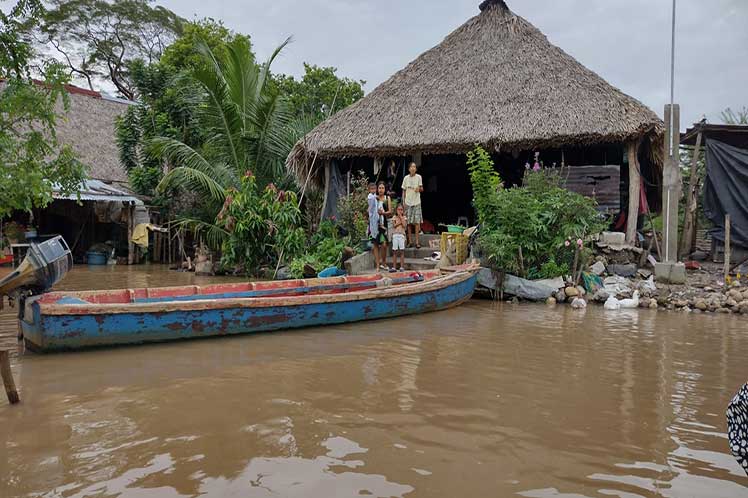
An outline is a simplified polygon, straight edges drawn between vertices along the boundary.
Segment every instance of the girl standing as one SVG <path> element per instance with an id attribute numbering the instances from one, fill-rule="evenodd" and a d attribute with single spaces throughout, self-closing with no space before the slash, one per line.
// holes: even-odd
<path id="1" fill-rule="evenodd" d="M 404 271 L 404 254 L 406 235 L 407 220 L 405 216 L 404 208 L 402 204 L 398 204 L 396 208 L 396 213 L 393 218 L 393 227 L 392 244 L 393 260 L 390 272 L 400 271 L 400 272 Z M 398 256 L 400 260 L 400 264 L 398 268 L 397 262 Z"/>
<path id="2" fill-rule="evenodd" d="M 379 265 L 379 270 L 390 271 L 386 263 L 387 259 L 387 218 L 391 216 L 391 200 L 386 193 L 386 183 L 380 182 L 377 187 L 377 206 L 379 217 L 379 222 L 378 226 L 379 232 L 376 239 L 378 243 L 378 250 L 382 264 Z"/>

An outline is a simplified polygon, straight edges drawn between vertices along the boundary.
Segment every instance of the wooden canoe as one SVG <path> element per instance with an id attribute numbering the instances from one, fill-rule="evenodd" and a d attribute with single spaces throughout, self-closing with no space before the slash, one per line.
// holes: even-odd
<path id="1" fill-rule="evenodd" d="M 270 331 L 395 317 L 445 309 L 461 304 L 472 296 L 476 283 L 476 267 L 462 266 L 444 274 L 438 271 L 397 273 L 390 276 L 374 275 L 302 280 L 211 285 L 79 292 L 54 292 L 27 299 L 20 320 L 26 343 L 30 349 L 42 352 L 80 349 L 90 347 L 133 344 Z"/>

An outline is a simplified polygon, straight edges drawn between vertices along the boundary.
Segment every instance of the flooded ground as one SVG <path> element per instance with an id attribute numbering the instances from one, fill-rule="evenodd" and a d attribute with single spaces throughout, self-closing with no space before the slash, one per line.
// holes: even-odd
<path id="1" fill-rule="evenodd" d="M 0 497 L 180 497 L 184 496 L 291 497 L 405 496 L 409 497 L 506 496 L 545 497 L 748 497 L 747 479 L 727 450 L 724 411 L 730 397 L 748 377 L 748 325 L 744 318 L 643 311 L 604 312 L 597 307 L 579 313 L 570 309 L 473 301 L 455 310 L 392 320 L 279 333 L 55 355 L 20 354 L 12 366 L 23 402 L 13 408 L 0 398 Z M 64 288 L 157 286 L 196 283 L 193 275 L 156 270 L 147 275 L 140 269 L 106 268 L 96 273 L 78 269 L 64 281 Z M 0 323 L 6 343 L 14 343 L 15 324 L 7 309 Z"/>

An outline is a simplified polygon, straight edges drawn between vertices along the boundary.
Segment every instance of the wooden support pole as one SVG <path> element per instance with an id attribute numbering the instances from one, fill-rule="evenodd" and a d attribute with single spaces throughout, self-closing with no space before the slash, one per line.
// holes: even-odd
<path id="1" fill-rule="evenodd" d="M 731 266 L 730 268 L 731 250 L 731 221 L 730 216 L 728 213 L 725 217 L 725 230 L 724 253 L 724 270 L 725 280 L 726 282 L 730 274 Z"/>
<path id="2" fill-rule="evenodd" d="M 17 391 L 12 375 L 10 364 L 9 351 L 5 350 L 0 350 L 0 375 L 2 378 L 5 390 L 10 404 L 15 404 L 20 402 L 20 398 Z"/>
<path id="3" fill-rule="evenodd" d="M 160 263 L 162 260 L 161 254 L 162 246 L 162 234 L 159 232 L 154 232 L 153 235 L 154 243 L 154 247 L 153 251 L 151 255 L 151 261 L 153 262 Z"/>
<path id="4" fill-rule="evenodd" d="M 172 222 L 171 211 L 169 211 L 168 218 L 168 262 L 170 266 L 173 262 L 172 239 L 173 238 L 172 231 Z"/>
<path id="5" fill-rule="evenodd" d="M 128 217 L 127 229 L 128 249 L 128 265 L 133 265 L 135 261 L 135 245 L 132 241 L 132 237 L 134 228 L 134 205 L 130 204 L 127 209 Z"/>
<path id="6" fill-rule="evenodd" d="M 325 177 L 324 196 L 323 203 L 320 215 L 320 223 L 324 220 L 324 216 L 326 211 L 329 200 L 330 193 L 329 191 L 330 187 L 331 175 L 331 161 L 327 161 L 325 164 Z"/>
<path id="7" fill-rule="evenodd" d="M 698 187 L 699 181 L 697 173 L 698 163 L 700 157 L 702 140 L 702 133 L 698 132 L 690 168 L 690 176 L 687 196 L 687 202 L 684 219 L 684 231 L 682 237 L 680 251 L 681 257 L 685 257 L 693 251 L 694 247 L 693 243 L 695 239 L 696 222 L 698 203 Z"/>
<path id="8" fill-rule="evenodd" d="M 636 245 L 638 217 L 640 205 L 640 197 L 641 181 L 640 170 L 638 160 L 638 150 L 640 141 L 636 140 L 629 143 L 627 147 L 628 151 L 629 183 L 629 198 L 627 222 L 626 235 L 626 242 L 632 246 Z"/>

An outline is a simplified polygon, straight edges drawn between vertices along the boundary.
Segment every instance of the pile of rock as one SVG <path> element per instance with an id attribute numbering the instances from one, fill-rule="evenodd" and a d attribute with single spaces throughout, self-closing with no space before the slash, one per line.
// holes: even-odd
<path id="1" fill-rule="evenodd" d="M 742 315 L 748 315 L 748 288 L 737 283 L 717 289 L 712 287 L 669 289 L 665 288 L 659 289 L 657 295 L 651 297 L 649 301 L 653 301 L 661 308 L 671 310 L 690 311 L 698 313 L 738 313 Z"/>
<path id="2" fill-rule="evenodd" d="M 568 302 L 571 303 L 576 297 L 584 298 L 586 294 L 586 290 L 580 286 L 572 286 L 570 285 L 557 291 L 552 297 L 548 298 L 547 303 L 550 304 L 560 304 Z"/>

